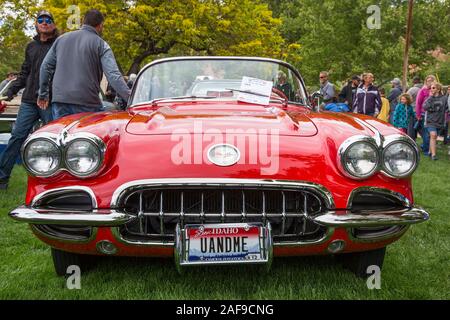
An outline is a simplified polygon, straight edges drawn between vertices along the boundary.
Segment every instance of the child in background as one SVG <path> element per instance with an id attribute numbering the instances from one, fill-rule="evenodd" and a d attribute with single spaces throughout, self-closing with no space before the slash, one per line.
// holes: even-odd
<path id="1" fill-rule="evenodd" d="M 402 132 L 406 133 L 409 125 L 409 121 L 415 118 L 415 114 L 414 110 L 412 106 L 412 97 L 408 94 L 402 94 L 399 99 L 400 103 L 396 105 L 393 115 L 393 123 L 395 127 L 400 129 Z"/>
<path id="2" fill-rule="evenodd" d="M 385 90 L 386 89 L 382 88 L 379 90 L 381 97 L 382 105 L 381 110 L 377 118 L 385 122 L 389 122 L 390 106 L 389 100 L 385 97 Z"/>

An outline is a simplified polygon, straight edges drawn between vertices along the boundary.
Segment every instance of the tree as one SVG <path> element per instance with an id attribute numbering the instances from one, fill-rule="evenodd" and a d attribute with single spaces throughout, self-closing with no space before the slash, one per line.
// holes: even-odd
<path id="1" fill-rule="evenodd" d="M 13 3 L 9 1 L 0 0 L 0 81 L 10 71 L 19 71 L 22 63 L 23 63 L 26 44 L 31 40 L 29 36 L 26 35 L 24 31 L 26 27 L 27 15 L 26 11 L 31 2 L 34 5 L 34 1 L 17 1 Z"/>
<path id="2" fill-rule="evenodd" d="M 294 62 L 298 68 L 302 71 L 307 83 L 318 83 L 318 73 L 322 70 L 331 71 L 331 78 L 335 81 L 347 79 L 353 75 L 366 71 L 374 73 L 380 85 L 396 77 L 400 77 L 402 70 L 402 66 L 406 20 L 407 2 L 400 0 L 379 0 L 376 4 L 380 7 L 381 19 L 381 28 L 371 29 L 367 27 L 367 20 L 371 14 L 366 10 L 375 3 L 371 0 L 343 0 L 339 1 L 325 0 L 266 0 L 268 4 L 272 7 L 279 5 L 276 11 L 283 21 L 280 31 L 287 44 L 297 44 L 301 45 L 299 53 L 302 58 L 300 62 Z M 420 66 L 416 72 L 423 73 L 428 64 L 434 63 L 434 59 L 427 53 L 439 46 L 447 53 L 450 49 L 450 28 L 450 1 L 416 0 L 413 23 L 413 30 L 410 54 L 410 63 Z"/>
<path id="3" fill-rule="evenodd" d="M 104 38 L 111 46 L 121 66 L 129 73 L 134 73 L 138 71 L 142 64 L 157 57 L 172 55 L 254 55 L 270 57 L 279 57 L 282 53 L 283 40 L 278 30 L 281 21 L 272 17 L 272 13 L 268 8 L 267 4 L 263 4 L 259 1 L 249 0 L 176 0 L 169 1 L 153 0 L 120 1 L 116 0 L 102 1 L 83 0 L 76 2 L 82 13 L 91 8 L 96 8 L 106 14 Z M 64 31 L 68 31 L 67 22 L 73 20 L 73 12 L 67 11 L 73 0 L 44 0 L 43 6 L 54 14 L 59 27 Z"/>

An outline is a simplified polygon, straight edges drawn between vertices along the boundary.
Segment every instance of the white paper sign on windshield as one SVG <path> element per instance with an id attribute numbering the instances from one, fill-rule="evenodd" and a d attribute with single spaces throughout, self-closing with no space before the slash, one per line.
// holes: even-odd
<path id="1" fill-rule="evenodd" d="M 240 90 L 245 92 L 239 92 L 238 97 L 238 101 L 249 103 L 264 105 L 269 105 L 271 93 L 272 92 L 273 82 L 271 81 L 267 81 L 255 78 L 247 77 L 243 77 Z"/>

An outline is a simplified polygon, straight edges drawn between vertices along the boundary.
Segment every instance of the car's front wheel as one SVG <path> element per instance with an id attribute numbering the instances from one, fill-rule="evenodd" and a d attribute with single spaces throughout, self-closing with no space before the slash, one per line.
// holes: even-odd
<path id="1" fill-rule="evenodd" d="M 385 247 L 379 249 L 368 251 L 351 253 L 341 254 L 337 256 L 338 260 L 342 263 L 344 267 L 348 269 L 354 273 L 359 277 L 367 278 L 371 273 L 369 269 L 370 266 L 377 266 L 381 270 L 383 265 L 386 249 Z"/>
<path id="2" fill-rule="evenodd" d="M 58 276 L 64 276 L 68 274 L 68 270 L 69 266 L 78 266 L 81 270 L 81 264 L 82 266 L 83 259 L 82 255 L 69 252 L 63 251 L 53 248 L 51 248 L 51 252 L 55 271 Z"/>

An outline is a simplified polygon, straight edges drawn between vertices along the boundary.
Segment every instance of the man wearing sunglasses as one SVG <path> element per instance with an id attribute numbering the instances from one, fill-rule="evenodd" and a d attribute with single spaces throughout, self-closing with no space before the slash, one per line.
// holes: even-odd
<path id="1" fill-rule="evenodd" d="M 41 11 L 36 15 L 35 27 L 37 34 L 30 43 L 26 46 L 25 55 L 25 60 L 22 65 L 20 73 L 17 78 L 8 89 L 6 93 L 7 101 L 11 101 L 18 91 L 25 88 L 22 96 L 21 103 L 17 117 L 15 126 L 7 146 L 0 158 L 0 189 L 7 189 L 8 181 L 16 160 L 19 154 L 21 146 L 31 131 L 35 123 L 40 119 L 46 124 L 52 120 L 51 110 L 43 110 L 37 106 L 40 67 L 47 53 L 50 49 L 58 34 L 52 15 L 47 11 Z"/>
<path id="2" fill-rule="evenodd" d="M 334 84 L 328 81 L 329 74 L 325 71 L 321 71 L 323 72 L 320 72 L 320 92 L 323 97 L 323 102 L 324 106 L 334 102 L 337 102 L 335 89 Z"/>
<path id="3" fill-rule="evenodd" d="M 43 109 L 47 109 L 51 101 L 53 116 L 55 120 L 68 115 L 85 112 L 96 112 L 101 110 L 103 106 L 99 96 L 101 80 L 104 72 L 108 81 L 121 98 L 127 101 L 131 91 L 124 80 L 120 72 L 110 46 L 101 38 L 104 22 L 104 16 L 99 10 L 91 9 L 84 16 L 83 25 L 80 30 L 69 32 L 59 38 L 48 53 L 41 67 L 38 105 Z M 49 88 L 53 88 L 53 96 L 51 100 L 49 93 Z M 50 83 L 53 75 L 53 84 Z"/>

